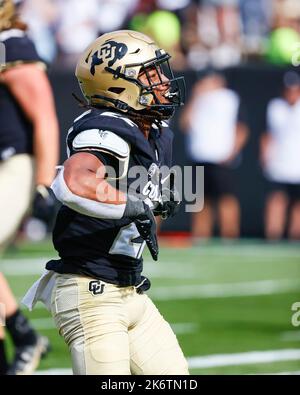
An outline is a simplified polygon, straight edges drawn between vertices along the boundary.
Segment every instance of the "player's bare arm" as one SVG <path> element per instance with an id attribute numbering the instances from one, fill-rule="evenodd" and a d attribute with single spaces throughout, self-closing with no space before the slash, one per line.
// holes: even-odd
<path id="1" fill-rule="evenodd" d="M 115 204 L 118 205 L 126 203 L 126 194 L 121 191 L 117 190 L 105 180 L 106 176 L 106 168 L 102 162 L 95 156 L 89 153 L 80 152 L 70 157 L 64 164 L 64 179 L 68 187 L 75 195 L 95 201 L 99 201 L 111 204 Z"/>
<path id="2" fill-rule="evenodd" d="M 24 64 L 10 68 L 3 73 L 2 80 L 7 86 L 20 105 L 26 116 L 33 124 L 34 131 L 33 135 L 34 143 L 34 151 L 36 163 L 36 184 L 50 186 L 55 174 L 55 169 L 58 159 L 58 124 L 56 116 L 54 102 L 50 84 L 45 72 L 39 63 L 33 63 L 31 64 Z"/>

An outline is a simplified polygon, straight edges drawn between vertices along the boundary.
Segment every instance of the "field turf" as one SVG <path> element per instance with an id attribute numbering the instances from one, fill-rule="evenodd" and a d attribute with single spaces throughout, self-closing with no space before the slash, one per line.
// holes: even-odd
<path id="1" fill-rule="evenodd" d="M 144 273 L 151 278 L 152 287 L 149 293 L 164 316 L 172 325 L 190 365 L 190 373 L 195 374 L 234 374 L 285 373 L 300 374 L 300 317 L 298 326 L 292 326 L 292 305 L 296 302 L 300 302 L 300 244 L 282 243 L 265 243 L 257 241 L 245 241 L 232 243 L 215 240 L 206 244 L 201 244 L 188 248 L 161 248 L 159 263 L 152 262 L 149 255 L 145 254 Z M 31 284 L 38 278 L 47 259 L 56 256 L 49 242 L 35 244 L 20 244 L 16 249 L 8 251 L 0 264 L 0 270 L 5 273 L 16 295 L 20 299 Z M 39 370 L 44 371 L 70 368 L 70 359 L 68 351 L 53 325 L 51 317 L 41 304 L 31 313 L 24 310 L 26 315 L 30 317 L 34 326 L 51 340 L 52 352 L 40 365 Z"/>

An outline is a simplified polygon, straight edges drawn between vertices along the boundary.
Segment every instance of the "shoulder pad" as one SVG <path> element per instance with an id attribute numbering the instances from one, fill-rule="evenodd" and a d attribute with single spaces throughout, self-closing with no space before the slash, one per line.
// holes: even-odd
<path id="1" fill-rule="evenodd" d="M 116 134 L 108 130 L 89 129 L 79 133 L 74 139 L 72 144 L 74 151 L 85 150 L 97 150 L 107 152 L 115 156 L 120 159 L 124 159 L 128 157 L 130 152 L 130 147 L 128 143 Z"/>
<path id="2" fill-rule="evenodd" d="M 28 37 L 26 33 L 20 30 L 16 29 L 9 29 L 11 30 L 4 31 L 0 33 L 0 40 L 5 47 L 5 69 L 15 65 L 25 63 L 43 63 L 43 61 L 40 57 L 37 52 L 34 44 L 30 38 Z"/>
<path id="3" fill-rule="evenodd" d="M 5 41 L 11 38 L 22 37 L 26 36 L 25 35 L 25 32 L 21 30 L 17 29 L 10 29 L 8 30 L 7 30 L 0 32 L 0 41 L 4 42 Z"/>

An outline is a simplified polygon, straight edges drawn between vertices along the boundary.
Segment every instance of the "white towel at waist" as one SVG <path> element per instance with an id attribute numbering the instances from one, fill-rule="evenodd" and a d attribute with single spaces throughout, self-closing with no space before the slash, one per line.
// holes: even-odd
<path id="1" fill-rule="evenodd" d="M 51 297 L 53 288 L 55 283 L 56 272 L 52 271 L 45 270 L 41 277 L 37 280 L 27 292 L 25 296 L 23 297 L 22 302 L 31 311 L 34 307 L 37 302 L 40 301 L 45 304 L 47 310 L 51 311 Z"/>

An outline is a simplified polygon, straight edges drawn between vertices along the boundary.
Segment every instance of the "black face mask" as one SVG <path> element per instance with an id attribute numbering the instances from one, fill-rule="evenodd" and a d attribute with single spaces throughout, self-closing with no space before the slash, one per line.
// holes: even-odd
<path id="1" fill-rule="evenodd" d="M 148 85 L 145 85 L 137 79 L 127 76 L 126 73 L 121 73 L 119 67 L 115 70 L 109 67 L 104 68 L 109 72 L 113 74 L 115 78 L 122 78 L 135 84 L 140 87 L 140 93 L 139 102 L 143 105 L 147 105 L 147 113 L 152 112 L 156 114 L 161 115 L 160 119 L 169 119 L 174 113 L 176 108 L 184 104 L 185 100 L 185 84 L 184 77 L 175 77 L 169 63 L 170 55 L 157 50 L 156 53 L 156 57 L 145 62 L 125 65 L 125 68 L 129 68 L 139 66 L 141 66 L 140 72 L 144 72 L 148 81 Z M 165 97 L 168 99 L 169 103 L 161 103 L 156 94 L 154 89 L 162 85 L 165 86 L 166 82 L 162 80 L 161 75 L 164 75 L 168 80 L 169 89 Z M 117 109 L 124 111 L 131 109 L 127 104 L 114 99 L 109 99 L 99 95 L 95 95 L 94 97 L 104 99 L 113 103 Z M 149 69 L 155 68 L 160 80 L 158 83 L 152 83 L 149 73 Z M 154 99 L 154 103 L 149 105 L 148 104 L 147 95 L 151 95 Z"/>
<path id="2" fill-rule="evenodd" d="M 184 104 L 185 98 L 185 84 L 184 77 L 175 77 L 169 63 L 170 55 L 166 54 L 161 54 L 159 50 L 157 52 L 157 57 L 141 64 L 141 68 L 140 72 L 144 72 L 148 81 L 148 85 L 144 85 L 139 80 L 138 83 L 141 88 L 140 101 L 145 96 L 152 95 L 155 103 L 149 105 L 149 110 L 154 110 L 162 113 L 164 117 L 171 117 L 174 113 L 176 108 Z M 166 82 L 162 80 L 162 75 L 168 79 L 169 90 L 165 96 L 169 103 L 161 103 L 156 94 L 155 89 L 166 85 Z M 151 79 L 149 73 L 149 69 L 155 69 L 160 81 L 155 83 Z M 139 101 L 142 105 L 143 102 Z"/>

